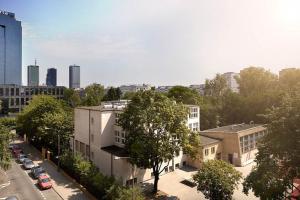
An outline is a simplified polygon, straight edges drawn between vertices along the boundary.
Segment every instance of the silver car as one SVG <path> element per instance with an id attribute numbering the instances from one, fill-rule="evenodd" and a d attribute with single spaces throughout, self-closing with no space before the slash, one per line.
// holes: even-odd
<path id="1" fill-rule="evenodd" d="M 24 168 L 26 169 L 30 169 L 34 167 L 35 166 L 32 160 L 28 159 L 25 159 L 23 163 Z"/>
<path id="2" fill-rule="evenodd" d="M 24 160 L 29 158 L 26 156 L 28 155 L 23 154 L 19 154 L 18 157 L 18 161 L 21 163 L 23 163 Z"/>

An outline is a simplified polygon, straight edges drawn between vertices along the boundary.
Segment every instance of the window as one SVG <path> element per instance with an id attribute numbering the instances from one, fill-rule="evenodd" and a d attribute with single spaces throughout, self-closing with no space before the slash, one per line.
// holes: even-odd
<path id="1" fill-rule="evenodd" d="M 91 142 L 94 142 L 94 134 L 91 134 Z"/>
<path id="2" fill-rule="evenodd" d="M 191 107 L 190 109 L 189 118 L 197 118 L 198 116 L 198 108 L 196 107 Z"/>
<path id="3" fill-rule="evenodd" d="M 209 155 L 209 149 L 205 149 L 204 153 L 206 157 L 207 156 Z"/>
<path id="4" fill-rule="evenodd" d="M 3 96 L 4 92 L 3 93 L 3 88 L 0 88 L 0 96 Z"/>
<path id="5" fill-rule="evenodd" d="M 126 181 L 126 186 L 129 186 L 137 184 L 137 178 L 132 178 L 134 179 L 130 179 Z"/>
<path id="6" fill-rule="evenodd" d="M 115 113 L 115 122 L 117 125 L 120 115 L 120 113 Z"/>
<path id="7" fill-rule="evenodd" d="M 19 96 L 19 88 L 16 88 L 16 96 Z"/>
<path id="8" fill-rule="evenodd" d="M 197 122 L 192 124 L 194 125 L 193 126 L 192 130 L 194 131 L 198 131 L 199 129 L 199 123 Z"/>
<path id="9" fill-rule="evenodd" d="M 94 153 L 95 152 L 91 151 L 91 160 L 94 160 Z"/>
<path id="10" fill-rule="evenodd" d="M 215 147 L 211 147 L 211 154 L 214 154 L 215 152 Z"/>
<path id="11" fill-rule="evenodd" d="M 95 118 L 91 117 L 91 124 L 94 124 L 94 119 Z"/>
<path id="12" fill-rule="evenodd" d="M 86 145 L 86 157 L 89 157 L 90 152 L 89 145 Z"/>
<path id="13" fill-rule="evenodd" d="M 83 156 L 85 152 L 84 146 L 84 143 L 80 142 L 80 151 L 82 154 Z"/>
<path id="14" fill-rule="evenodd" d="M 11 96 L 15 96 L 15 93 L 14 88 L 11 88 Z"/>
<path id="15" fill-rule="evenodd" d="M 79 151 L 79 141 L 77 140 L 75 140 L 75 150 L 78 151 Z"/>

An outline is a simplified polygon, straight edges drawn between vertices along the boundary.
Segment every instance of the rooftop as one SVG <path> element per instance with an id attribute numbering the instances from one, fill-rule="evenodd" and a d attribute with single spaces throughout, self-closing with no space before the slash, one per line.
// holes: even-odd
<path id="1" fill-rule="evenodd" d="M 234 132 L 238 132 L 243 131 L 249 129 L 255 128 L 256 127 L 260 127 L 264 125 L 260 124 L 250 124 L 252 123 L 248 124 L 243 123 L 241 124 L 236 124 L 220 127 L 215 128 L 206 130 L 203 131 L 206 132 L 232 132 L 230 133 Z"/>
<path id="2" fill-rule="evenodd" d="M 78 107 L 78 109 L 94 110 L 98 111 L 115 110 L 120 110 L 124 109 L 129 102 L 129 100 L 120 100 L 118 101 L 112 101 L 102 102 L 101 105 L 97 106 L 88 106 Z"/>
<path id="3" fill-rule="evenodd" d="M 204 146 L 216 143 L 221 141 L 222 140 L 218 139 L 202 135 L 200 135 L 200 145 L 203 146 Z"/>
<path id="4" fill-rule="evenodd" d="M 124 150 L 126 149 L 113 145 L 109 146 L 103 147 L 101 149 L 109 153 L 114 155 L 115 156 L 123 158 L 127 158 L 129 156 L 127 152 Z"/>

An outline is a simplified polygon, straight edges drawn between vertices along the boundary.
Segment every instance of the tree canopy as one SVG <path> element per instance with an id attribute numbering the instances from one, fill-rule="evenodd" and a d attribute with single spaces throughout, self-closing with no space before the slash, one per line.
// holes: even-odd
<path id="1" fill-rule="evenodd" d="M 220 160 L 209 160 L 204 162 L 199 171 L 192 177 L 197 184 L 197 190 L 202 192 L 206 198 L 213 200 L 231 200 L 235 188 L 237 188 L 239 182 L 242 177 L 241 173 L 234 169 L 232 165 L 224 161 Z"/>
<path id="2" fill-rule="evenodd" d="M 173 99 L 177 102 L 180 102 L 186 104 L 194 104 L 198 105 L 201 100 L 201 99 L 197 91 L 191 89 L 187 87 L 181 86 L 174 86 L 168 91 L 167 95 L 168 97 Z"/>
<path id="3" fill-rule="evenodd" d="M 119 87 L 115 88 L 114 87 L 110 87 L 107 91 L 107 92 L 104 96 L 103 100 L 106 101 L 120 100 L 122 95 L 122 93 Z"/>
<path id="4" fill-rule="evenodd" d="M 83 98 L 82 103 L 83 105 L 88 106 L 96 106 L 100 105 L 102 100 L 104 96 L 104 87 L 102 85 L 94 83 L 86 87 L 84 91 L 85 95 Z"/>
<path id="5" fill-rule="evenodd" d="M 11 140 L 13 136 L 13 134 L 11 133 L 9 128 L 4 125 L 0 123 L 0 168 L 6 170 L 12 165 L 10 164 L 11 158 L 11 153 L 8 147 Z"/>
<path id="6" fill-rule="evenodd" d="M 174 156 L 178 155 L 182 147 L 183 147 L 187 144 L 189 131 L 186 125 L 186 122 L 188 114 L 187 108 L 181 103 L 174 102 L 164 95 L 151 90 L 150 91 L 138 92 L 121 115 L 119 120 L 119 124 L 127 134 L 126 138 L 125 147 L 129 154 L 130 162 L 140 167 L 147 168 L 152 168 L 155 179 L 154 180 L 154 187 L 153 192 L 157 193 L 157 186 L 159 178 L 159 174 L 163 171 L 162 165 L 164 161 L 169 162 Z"/>

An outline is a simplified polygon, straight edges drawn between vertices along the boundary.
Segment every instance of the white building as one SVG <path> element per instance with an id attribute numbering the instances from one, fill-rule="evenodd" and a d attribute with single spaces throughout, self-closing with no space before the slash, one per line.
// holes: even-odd
<path id="1" fill-rule="evenodd" d="M 234 92 L 239 92 L 239 86 L 235 78 L 236 76 L 240 76 L 239 75 L 238 73 L 231 72 L 227 72 L 223 74 L 222 73 L 223 78 L 224 76 L 227 82 L 228 87 Z"/>
<path id="2" fill-rule="evenodd" d="M 151 89 L 151 85 L 145 84 L 139 85 L 136 84 L 132 85 L 122 85 L 119 87 L 123 95 L 124 94 L 127 92 L 133 92 L 144 91 L 149 90 Z"/>
<path id="3" fill-rule="evenodd" d="M 116 123 L 120 114 L 127 105 L 128 101 L 114 101 L 110 102 L 106 102 L 99 106 L 89 107 L 82 107 L 76 108 L 74 114 L 75 126 L 74 139 L 71 143 L 71 149 L 75 148 L 75 152 L 80 152 L 85 158 L 90 160 L 98 167 L 100 172 L 109 176 L 113 176 L 123 184 L 129 184 L 142 182 L 153 178 L 152 173 L 152 169 L 141 169 L 131 165 L 127 160 L 128 156 L 124 150 L 125 134 L 121 127 L 117 126 Z M 200 131 L 199 123 L 200 115 L 200 110 L 198 106 L 188 105 L 190 112 L 188 119 L 188 126 L 195 131 Z M 172 158 L 163 174 L 181 167 L 187 163 L 187 156 L 180 152 L 179 156 Z M 167 166 L 165 162 L 162 167 Z"/>

